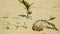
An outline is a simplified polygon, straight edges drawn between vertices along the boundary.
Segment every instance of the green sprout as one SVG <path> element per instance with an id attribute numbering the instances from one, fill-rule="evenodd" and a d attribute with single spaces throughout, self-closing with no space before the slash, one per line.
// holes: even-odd
<path id="1" fill-rule="evenodd" d="M 29 17 L 27 16 L 33 12 L 28 11 L 30 10 L 29 9 L 33 3 L 31 4 L 30 4 L 24 0 L 17 0 L 24 5 L 27 11 L 26 13 L 28 14 L 25 16 Z"/>

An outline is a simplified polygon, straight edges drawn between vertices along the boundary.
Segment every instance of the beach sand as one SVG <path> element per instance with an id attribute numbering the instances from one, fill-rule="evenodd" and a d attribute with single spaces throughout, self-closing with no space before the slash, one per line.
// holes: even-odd
<path id="1" fill-rule="evenodd" d="M 31 4 L 32 3 L 34 4 L 32 5 L 30 11 L 33 13 L 30 15 L 28 15 L 32 17 L 32 19 L 26 19 L 26 17 L 22 17 L 18 15 L 23 14 L 27 15 L 26 14 L 26 11 L 24 5 L 22 4 L 17 0 L 0 0 L 0 23 L 4 23 L 2 22 L 7 23 L 15 24 L 16 26 L 16 22 L 21 23 L 18 25 L 24 25 L 24 21 L 26 23 L 27 29 L 26 28 L 20 27 L 17 29 L 12 25 L 9 26 L 11 29 L 8 30 L 3 28 L 4 27 L 0 25 L 0 34 L 38 34 L 36 33 L 40 34 L 44 34 L 42 33 L 49 34 L 60 34 L 60 31 L 53 30 L 44 28 L 44 30 L 42 31 L 36 32 L 38 31 L 33 31 L 32 28 L 33 23 L 37 20 L 42 19 L 47 19 L 48 21 L 49 17 L 49 16 L 53 16 L 57 18 L 56 19 L 51 21 L 50 22 L 54 23 L 56 27 L 60 30 L 60 0 L 25 0 Z M 1 18 L 3 17 L 10 17 L 8 18 Z"/>

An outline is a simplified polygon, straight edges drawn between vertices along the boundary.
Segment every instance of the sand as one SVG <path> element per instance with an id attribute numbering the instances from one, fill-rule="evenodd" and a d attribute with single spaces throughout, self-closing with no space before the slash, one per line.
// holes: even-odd
<path id="1" fill-rule="evenodd" d="M 3 27 L 5 27 L 5 26 L 2 26 L 0 25 L 0 34 L 37 34 L 38 33 L 38 34 L 42 34 L 45 33 L 45 34 L 60 34 L 60 31 L 52 30 L 51 29 L 46 29 L 45 27 L 43 31 L 39 31 L 40 32 L 34 31 L 32 30 L 32 26 L 35 21 L 39 19 L 47 19 L 48 20 L 49 19 L 49 16 L 53 16 L 56 17 L 56 19 L 50 22 L 54 23 L 58 29 L 60 30 L 60 0 L 25 0 L 30 3 L 30 4 L 33 3 L 33 5 L 32 5 L 30 10 L 33 13 L 31 15 L 28 15 L 32 17 L 32 19 L 26 19 L 26 17 L 17 16 L 21 14 L 25 14 L 26 15 L 26 11 L 24 5 L 21 4 L 20 2 L 18 2 L 18 0 L 0 0 L 0 23 L 3 23 L 4 22 L 4 23 L 11 23 L 11 24 L 14 24 L 14 25 L 9 25 L 9 26 L 11 29 L 8 30 L 3 28 Z M 18 25 L 16 24 L 17 22 L 20 23 L 19 26 L 21 25 L 24 25 L 24 21 L 26 23 L 26 26 L 29 27 L 26 29 L 27 28 L 19 27 L 18 29 L 15 28 L 16 25 Z M 6 17 L 6 16 L 10 18 L 3 18 L 3 17 Z M 14 25 L 15 25 L 15 26 Z"/>

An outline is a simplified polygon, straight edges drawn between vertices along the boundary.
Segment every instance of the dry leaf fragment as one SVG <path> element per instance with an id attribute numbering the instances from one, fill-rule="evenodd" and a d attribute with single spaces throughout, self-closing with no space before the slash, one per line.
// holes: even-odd
<path id="1" fill-rule="evenodd" d="M 26 17 L 26 15 L 20 15 L 18 16 L 25 17 Z"/>
<path id="2" fill-rule="evenodd" d="M 53 19 L 57 18 L 51 15 L 50 16 L 49 21 L 51 20 L 55 20 Z"/>
<path id="3" fill-rule="evenodd" d="M 21 27 L 28 29 L 27 28 L 25 21 L 23 26 L 22 24 Z"/>
<path id="4" fill-rule="evenodd" d="M 60 31 L 56 28 L 55 24 L 51 23 L 46 20 L 40 20 L 43 21 L 49 25 L 51 25 L 53 28 L 54 29 L 58 31 Z M 50 27 L 49 26 L 49 28 L 50 28 Z"/>

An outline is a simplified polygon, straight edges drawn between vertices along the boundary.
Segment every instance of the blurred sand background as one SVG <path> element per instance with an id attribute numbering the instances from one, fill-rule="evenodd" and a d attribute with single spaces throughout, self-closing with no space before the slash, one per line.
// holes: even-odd
<path id="1" fill-rule="evenodd" d="M 50 14 L 51 15 L 56 17 L 56 19 L 52 21 L 51 22 L 55 24 L 58 29 L 60 30 L 60 0 L 25 0 L 30 3 L 34 3 L 31 7 L 30 11 L 33 13 L 29 16 L 32 16 L 32 20 L 28 19 L 27 19 L 24 17 L 17 16 L 20 14 L 26 14 L 25 11 L 26 11 L 21 3 L 18 2 L 18 0 L 0 0 L 0 17 L 4 17 L 7 16 L 11 18 L 3 19 L 5 18 L 0 18 L 0 23 L 3 22 L 7 22 L 16 24 L 14 23 L 19 22 L 20 24 L 24 24 L 22 23 L 26 22 L 26 24 L 28 28 L 29 29 L 22 28 L 24 27 L 20 27 L 17 29 L 15 29 L 15 27 L 10 26 L 12 29 L 7 30 L 1 27 L 3 26 L 0 26 L 0 34 L 37 34 L 37 32 L 38 31 L 34 31 L 30 28 L 32 28 L 32 25 L 36 20 L 41 19 L 49 19 Z M 60 34 L 60 31 L 57 31 L 49 29 L 44 28 L 44 30 L 40 32 L 38 32 L 38 34 L 43 34 L 45 32 L 47 34 Z"/>

